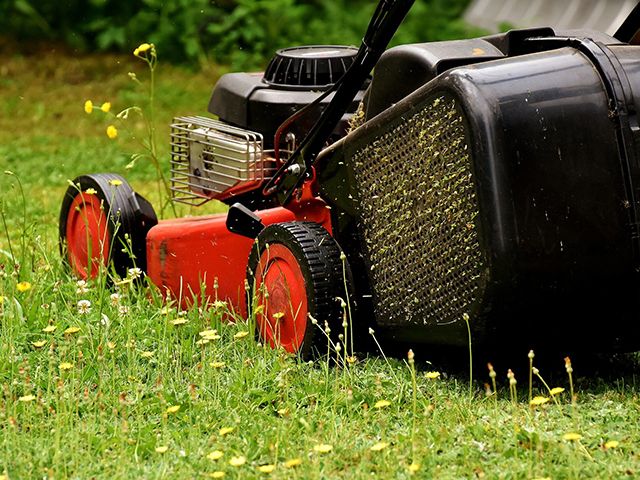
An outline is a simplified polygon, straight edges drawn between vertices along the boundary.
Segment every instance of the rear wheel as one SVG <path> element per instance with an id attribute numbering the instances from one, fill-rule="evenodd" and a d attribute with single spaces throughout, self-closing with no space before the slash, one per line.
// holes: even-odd
<path id="1" fill-rule="evenodd" d="M 112 265 L 117 273 L 122 276 L 126 275 L 128 268 L 137 267 L 145 271 L 146 265 L 146 249 L 145 240 L 148 230 L 157 223 L 157 218 L 152 207 L 146 199 L 134 192 L 124 178 L 118 175 L 109 173 L 85 175 L 76 178 L 66 192 L 61 207 L 59 226 L 59 234 L 61 253 L 75 275 L 83 279 L 96 277 L 100 269 Z"/>
<path id="2" fill-rule="evenodd" d="M 250 255 L 247 274 L 250 290 L 249 301 L 256 306 L 256 327 L 258 337 L 274 347 L 280 346 L 292 353 L 298 353 L 305 359 L 327 352 L 328 342 L 326 335 L 320 329 L 325 329 L 325 321 L 330 328 L 332 341 L 337 341 L 338 334 L 342 332 L 343 311 L 340 298 L 346 300 L 341 249 L 331 235 L 319 224 L 308 222 L 292 222 L 267 226 L 258 236 Z M 346 278 L 350 281 L 350 271 L 345 259 Z M 313 325 L 311 318 L 318 320 L 318 325 Z"/>

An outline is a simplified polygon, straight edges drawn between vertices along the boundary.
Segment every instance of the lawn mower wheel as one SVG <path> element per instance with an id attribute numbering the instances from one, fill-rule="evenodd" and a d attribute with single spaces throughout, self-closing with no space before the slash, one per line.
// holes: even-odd
<path id="1" fill-rule="evenodd" d="M 145 240 L 148 230 L 157 223 L 157 217 L 150 203 L 134 191 L 124 178 L 117 174 L 103 173 L 78 176 L 66 191 L 61 208 L 59 226 L 59 236 L 61 253 L 73 272 L 82 279 L 97 277 L 100 266 L 108 267 L 112 264 L 115 272 L 122 276 L 126 276 L 128 268 L 137 267 L 144 271 L 146 267 L 146 249 Z"/>
<path id="2" fill-rule="evenodd" d="M 290 222 L 269 225 L 258 236 L 250 254 L 247 273 L 249 285 L 249 301 L 258 310 L 255 317 L 258 338 L 274 347 L 279 346 L 292 353 L 299 353 L 304 360 L 327 352 L 328 339 L 321 330 L 325 328 L 325 321 L 330 328 L 332 343 L 338 341 L 338 336 L 342 331 L 343 313 L 340 298 L 346 299 L 341 250 L 334 238 L 320 225 L 312 222 Z M 346 279 L 352 278 L 345 259 Z M 313 325 L 310 316 L 318 321 L 318 325 Z"/>

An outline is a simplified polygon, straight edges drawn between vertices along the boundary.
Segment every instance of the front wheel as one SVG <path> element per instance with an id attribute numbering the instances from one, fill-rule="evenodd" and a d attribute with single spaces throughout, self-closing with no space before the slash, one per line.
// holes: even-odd
<path id="1" fill-rule="evenodd" d="M 59 227 L 60 252 L 73 273 L 82 279 L 95 278 L 101 268 L 106 268 L 112 265 L 117 273 L 122 276 L 126 275 L 128 268 L 137 267 L 144 271 L 146 267 L 146 235 L 150 228 L 157 223 L 157 217 L 149 202 L 133 190 L 123 177 L 116 174 L 104 173 L 78 176 L 66 191 L 61 207 Z"/>
<path id="2" fill-rule="evenodd" d="M 339 333 L 344 332 L 342 298 L 346 301 L 345 282 L 349 285 L 351 275 L 347 264 L 337 243 L 321 225 L 310 222 L 290 222 L 267 226 L 258 236 L 249 257 L 247 276 L 249 284 L 249 302 L 256 307 L 255 313 L 257 336 L 274 347 L 279 346 L 292 353 L 299 353 L 305 360 L 328 351 L 329 341 L 325 332 L 325 323 L 329 326 L 331 342 L 336 343 Z M 316 319 L 318 324 L 314 325 L 311 319 Z"/>

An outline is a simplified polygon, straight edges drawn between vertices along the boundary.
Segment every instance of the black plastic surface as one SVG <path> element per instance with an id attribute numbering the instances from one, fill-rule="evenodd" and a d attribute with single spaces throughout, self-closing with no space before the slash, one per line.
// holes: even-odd
<path id="1" fill-rule="evenodd" d="M 369 273 L 371 267 L 354 232 L 366 212 L 359 211 L 359 193 L 354 186 L 357 173 L 352 158 L 356 151 L 442 95 L 454 99 L 467 124 L 472 158 L 473 177 L 479 203 L 478 227 L 487 259 L 486 285 L 470 314 L 475 337 L 479 342 L 492 343 L 524 341 L 532 346 L 561 348 L 630 349 L 640 348 L 640 273 L 638 222 L 640 179 L 638 156 L 639 132 L 637 115 L 640 91 L 640 47 L 620 45 L 614 40 L 610 46 L 576 39 L 559 49 L 558 41 L 527 46 L 532 53 L 449 70 L 386 110 L 320 155 L 317 167 L 323 197 L 333 206 L 334 232 L 352 264 L 358 290 L 366 297 Z M 442 319 L 445 326 L 392 324 L 395 337 L 421 342 L 465 344 L 465 326 L 460 319 Z M 389 85 L 378 92 L 383 96 L 398 87 Z M 375 319 L 384 328 L 386 318 Z"/>
<path id="2" fill-rule="evenodd" d="M 277 87 L 288 89 L 327 89 L 336 83 L 342 76 L 353 62 L 358 50 L 357 48 L 344 46 L 304 46 L 302 47 L 294 47 L 278 50 L 270 62 L 264 74 L 265 83 Z"/>

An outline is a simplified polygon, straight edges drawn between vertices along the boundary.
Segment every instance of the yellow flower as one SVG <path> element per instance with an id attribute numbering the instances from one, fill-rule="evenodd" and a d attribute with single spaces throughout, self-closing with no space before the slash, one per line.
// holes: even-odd
<path id="1" fill-rule="evenodd" d="M 75 326 L 71 326 L 64 331 L 64 334 L 69 335 L 74 334 L 80 331 L 80 328 Z"/>
<path id="2" fill-rule="evenodd" d="M 434 371 L 430 371 L 425 374 L 428 379 L 436 379 L 440 377 L 440 372 Z"/>
<path id="3" fill-rule="evenodd" d="M 154 356 L 154 351 L 144 351 L 141 353 L 141 357 L 144 358 L 150 358 Z"/>
<path id="4" fill-rule="evenodd" d="M 217 334 L 217 330 L 213 329 L 215 330 L 206 330 L 199 332 L 199 336 L 203 337 L 204 338 L 212 336 Z"/>
<path id="5" fill-rule="evenodd" d="M 224 436 L 234 431 L 234 427 L 224 427 L 219 430 L 219 434 L 220 436 Z"/>
<path id="6" fill-rule="evenodd" d="M 224 453 L 222 451 L 218 450 L 215 450 L 213 451 L 207 455 L 207 458 L 211 460 L 218 460 L 223 457 Z"/>
<path id="7" fill-rule="evenodd" d="M 171 405 L 166 409 L 166 413 L 169 414 L 173 414 L 179 411 L 181 407 L 180 405 Z"/>
<path id="8" fill-rule="evenodd" d="M 302 464 L 302 459 L 300 458 L 292 458 L 294 459 L 290 459 L 284 462 L 284 466 L 288 468 L 292 468 L 298 466 Z"/>
<path id="9" fill-rule="evenodd" d="M 539 406 L 549 402 L 549 398 L 542 396 L 536 396 L 530 401 L 530 405 L 535 406 Z"/>
<path id="10" fill-rule="evenodd" d="M 387 400 L 379 400 L 374 404 L 374 408 L 379 409 L 381 409 L 387 407 L 391 405 L 391 402 Z"/>
<path id="11" fill-rule="evenodd" d="M 104 112 L 107 113 L 110 111 L 111 107 L 111 103 L 109 102 L 105 102 L 101 105 L 100 109 Z"/>
<path id="12" fill-rule="evenodd" d="M 235 339 L 240 339 L 245 337 L 250 333 L 247 331 L 239 331 L 241 332 L 237 332 L 234 336 Z"/>
<path id="13" fill-rule="evenodd" d="M 2 305 L 4 303 L 5 299 L 5 297 L 1 295 L 0 296 L 0 305 Z"/>
<path id="14" fill-rule="evenodd" d="M 117 179 L 113 179 L 108 181 L 109 185 L 116 187 L 122 185 L 122 181 Z"/>
<path id="15" fill-rule="evenodd" d="M 106 130 L 106 133 L 109 139 L 114 139 L 118 136 L 118 132 L 117 128 L 113 125 L 109 125 Z"/>
<path id="16" fill-rule="evenodd" d="M 23 282 L 19 282 L 16 286 L 16 289 L 20 292 L 22 293 L 27 291 L 31 289 L 32 285 L 28 282 L 24 281 Z"/>
<path id="17" fill-rule="evenodd" d="M 41 330 L 46 333 L 51 333 L 55 331 L 57 327 L 54 325 L 48 325 Z"/>
<path id="18" fill-rule="evenodd" d="M 26 395 L 18 398 L 18 401 L 23 402 L 30 402 L 36 399 L 37 398 L 33 395 Z"/>
<path id="19" fill-rule="evenodd" d="M 213 362 L 211 362 L 210 365 L 211 367 L 219 369 L 224 367 L 226 366 L 225 362 L 215 361 Z"/>
<path id="20" fill-rule="evenodd" d="M 579 434 L 574 432 L 571 432 L 567 433 L 562 436 L 563 440 L 570 441 L 577 441 L 581 439 L 583 437 Z"/>
<path id="21" fill-rule="evenodd" d="M 148 51 L 153 47 L 153 44 L 145 43 L 143 43 L 137 47 L 133 52 L 135 56 L 139 56 L 139 55 Z"/>
<path id="22" fill-rule="evenodd" d="M 605 448 L 608 449 L 613 449 L 618 447 L 619 446 L 619 442 L 615 440 L 608 440 L 604 445 Z"/>
<path id="23" fill-rule="evenodd" d="M 46 340 L 43 340 L 39 341 L 34 341 L 30 343 L 36 348 L 41 348 L 47 343 Z"/>
<path id="24" fill-rule="evenodd" d="M 325 454 L 330 452 L 333 450 L 333 446 L 329 444 L 318 444 L 313 447 L 313 450 L 317 453 Z"/>
<path id="25" fill-rule="evenodd" d="M 168 450 L 168 446 L 164 445 L 163 445 L 155 448 L 155 451 L 162 454 L 167 452 Z"/>
<path id="26" fill-rule="evenodd" d="M 389 443 L 385 442 L 379 442 L 370 447 L 371 452 L 372 451 L 380 451 L 388 447 L 389 445 Z"/>
<path id="27" fill-rule="evenodd" d="M 263 473 L 271 473 L 274 471 L 275 467 L 275 465 L 271 464 L 267 464 L 265 465 L 261 465 L 257 467 L 258 470 Z"/>
<path id="28" fill-rule="evenodd" d="M 413 473 L 417 472 L 420 468 L 421 465 L 418 463 L 414 461 L 409 465 L 408 470 L 412 473 Z"/>
<path id="29" fill-rule="evenodd" d="M 550 395 L 554 396 L 564 392 L 565 389 L 561 387 L 556 387 L 550 390 Z"/>
<path id="30" fill-rule="evenodd" d="M 97 191 L 93 188 L 89 187 L 91 188 L 86 189 L 85 192 L 85 193 L 89 195 L 93 195 L 97 194 Z"/>
<path id="31" fill-rule="evenodd" d="M 93 110 L 93 104 L 91 100 L 86 100 L 84 104 L 84 110 L 87 114 L 91 114 Z"/>
<path id="32" fill-rule="evenodd" d="M 224 477 L 225 476 L 225 472 L 223 471 L 216 471 L 211 473 L 210 473 L 207 475 L 211 478 L 219 479 Z"/>
<path id="33" fill-rule="evenodd" d="M 236 457 L 232 457 L 229 461 L 230 466 L 239 467 L 245 464 L 247 459 L 243 456 L 238 456 Z"/>
<path id="34" fill-rule="evenodd" d="M 59 364 L 59 369 L 65 371 L 65 370 L 69 370 L 73 368 L 73 363 L 67 362 L 63 362 Z"/>

